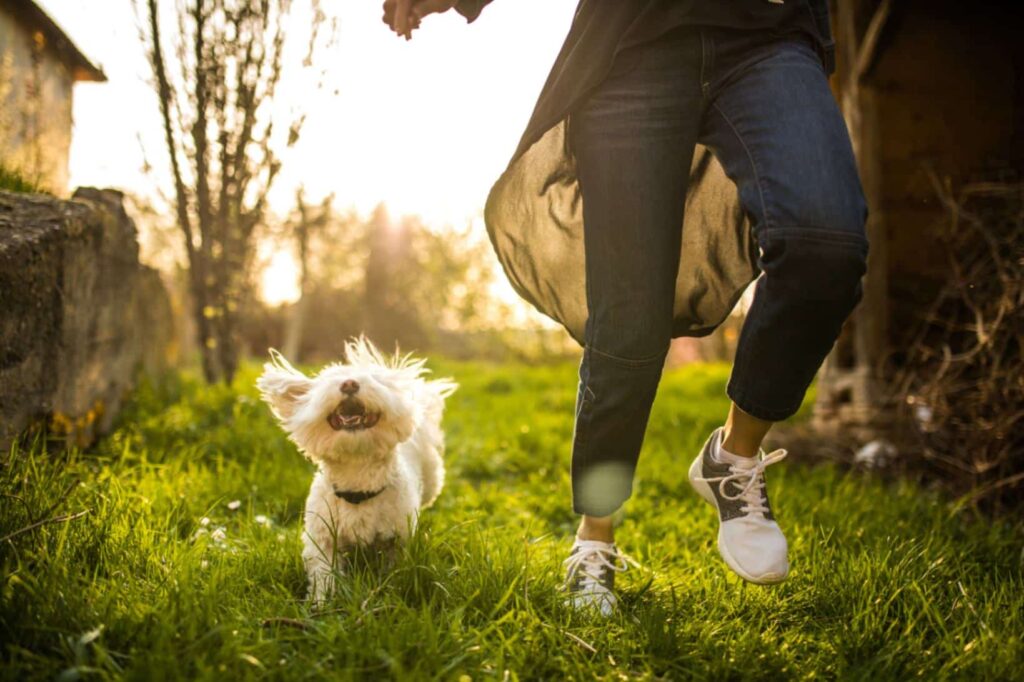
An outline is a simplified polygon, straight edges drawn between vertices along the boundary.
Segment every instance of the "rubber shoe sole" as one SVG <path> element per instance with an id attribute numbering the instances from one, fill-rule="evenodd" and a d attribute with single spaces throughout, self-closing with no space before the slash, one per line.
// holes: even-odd
<path id="1" fill-rule="evenodd" d="M 781 583 L 787 578 L 788 573 L 768 573 L 761 576 L 754 576 L 745 571 L 733 558 L 723 542 L 721 521 L 719 521 L 719 527 L 717 544 L 720 555 L 731 570 L 745 580 L 754 584 L 769 585 Z M 715 510 L 717 518 L 721 519 L 716 498 L 711 489 L 709 484 L 699 479 L 701 474 L 701 465 L 703 454 L 703 450 L 697 456 L 689 468 L 688 477 L 690 483 L 699 496 L 711 505 Z"/>

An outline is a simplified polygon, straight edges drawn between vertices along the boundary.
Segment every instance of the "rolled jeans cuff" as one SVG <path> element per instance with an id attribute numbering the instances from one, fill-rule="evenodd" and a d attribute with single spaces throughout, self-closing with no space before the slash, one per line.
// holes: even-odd
<path id="1" fill-rule="evenodd" d="M 731 378 L 726 387 L 726 393 L 730 400 L 745 413 L 758 419 L 775 422 L 783 421 L 794 415 L 799 409 L 802 399 L 795 404 L 783 407 L 765 407 L 755 402 L 752 402 L 750 398 L 737 388 L 736 384 Z"/>

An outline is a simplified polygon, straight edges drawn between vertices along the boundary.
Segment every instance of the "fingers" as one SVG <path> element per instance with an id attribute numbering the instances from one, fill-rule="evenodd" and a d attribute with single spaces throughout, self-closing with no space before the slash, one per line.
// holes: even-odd
<path id="1" fill-rule="evenodd" d="M 382 21 L 390 27 L 396 34 L 409 40 L 413 31 L 419 27 L 423 18 L 429 14 L 447 11 L 455 5 L 455 0 L 385 0 L 382 7 L 383 11 Z"/>
<path id="2" fill-rule="evenodd" d="M 409 40 L 411 37 L 412 28 L 410 18 L 413 2 L 413 0 L 395 0 L 395 10 L 393 26 L 392 27 L 395 32 Z"/>

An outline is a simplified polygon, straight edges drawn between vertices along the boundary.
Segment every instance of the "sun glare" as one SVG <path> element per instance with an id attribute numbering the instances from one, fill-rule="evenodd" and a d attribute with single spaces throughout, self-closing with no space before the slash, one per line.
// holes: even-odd
<path id="1" fill-rule="evenodd" d="M 267 267 L 263 270 L 261 278 L 261 298 L 269 305 L 276 306 L 297 301 L 300 297 L 299 278 L 299 267 L 293 254 L 286 250 L 278 250 L 271 257 Z"/>

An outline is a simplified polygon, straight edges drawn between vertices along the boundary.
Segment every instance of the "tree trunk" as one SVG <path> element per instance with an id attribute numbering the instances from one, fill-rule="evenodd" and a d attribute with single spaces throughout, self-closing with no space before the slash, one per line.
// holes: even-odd
<path id="1" fill-rule="evenodd" d="M 260 112 L 271 105 L 284 63 L 285 25 L 282 20 L 290 11 L 291 0 L 192 0 L 177 3 L 178 33 L 174 53 L 180 73 L 178 79 L 171 78 L 162 52 L 158 0 L 137 0 L 148 8 L 149 48 L 174 183 L 177 220 L 183 235 L 190 272 L 189 285 L 204 374 L 208 382 L 231 381 L 238 365 L 237 317 L 246 289 L 246 268 L 251 261 L 253 231 L 265 215 L 267 195 L 282 165 L 274 149 L 273 133 L 282 124 L 273 117 L 261 117 Z M 305 67 L 310 66 L 324 14 L 316 11 L 312 20 Z M 298 116 L 287 125 L 287 147 L 296 143 L 306 116 Z"/>
<path id="2" fill-rule="evenodd" d="M 301 189 L 297 197 L 297 201 L 299 213 L 299 223 L 295 228 L 299 249 L 300 275 L 300 297 L 292 307 L 285 332 L 284 351 L 285 357 L 296 361 L 300 360 L 302 342 L 305 320 L 308 309 L 309 267 L 309 242 L 311 226 L 302 194 Z M 321 217 L 321 221 L 326 218 L 326 207 L 325 212 Z"/>

